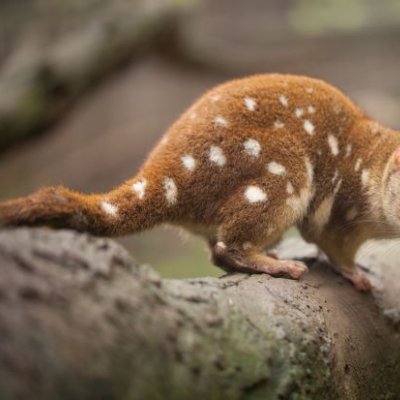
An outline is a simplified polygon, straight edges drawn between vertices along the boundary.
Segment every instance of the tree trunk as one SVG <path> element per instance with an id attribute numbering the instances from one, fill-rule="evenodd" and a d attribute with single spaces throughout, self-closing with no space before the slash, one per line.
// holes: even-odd
<path id="1" fill-rule="evenodd" d="M 396 326 L 385 318 L 372 296 L 359 293 L 323 264 L 311 258 L 306 259 L 311 270 L 300 282 L 261 275 L 231 274 L 218 279 L 163 280 L 149 267 L 137 267 L 125 250 L 111 240 L 95 238 L 71 232 L 34 229 L 0 231 L 0 396 L 1 400 L 18 399 L 192 399 L 398 399 L 400 395 L 400 343 Z"/>
<path id="2" fill-rule="evenodd" d="M 90 0 L 80 1 L 64 0 L 60 1 L 44 0 L 7 1 L 0 2 L 0 152 L 22 139 L 40 133 L 59 118 L 81 94 L 106 75 L 164 41 L 176 25 L 178 16 L 183 15 L 190 5 L 184 0 L 137 0 L 133 1 L 119 0 L 106 1 L 102 0 Z"/>

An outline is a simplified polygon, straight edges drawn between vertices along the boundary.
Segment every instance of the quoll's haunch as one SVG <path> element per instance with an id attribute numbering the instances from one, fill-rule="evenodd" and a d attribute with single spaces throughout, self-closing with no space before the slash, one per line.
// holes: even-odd
<path id="1" fill-rule="evenodd" d="M 28 196 L 0 203 L 0 221 L 4 226 L 41 225 L 70 228 L 98 235 L 116 236 L 141 231 L 162 223 L 179 225 L 204 237 L 209 243 L 213 262 L 224 269 L 268 274 L 298 279 L 307 269 L 303 263 L 292 260 L 279 260 L 263 253 L 264 249 L 273 246 L 290 226 L 297 225 L 305 240 L 316 243 L 330 259 L 335 269 L 361 290 L 368 290 L 371 285 L 355 265 L 355 255 L 362 243 L 369 239 L 400 236 L 400 133 L 383 127 L 371 119 L 339 90 L 320 80 L 300 76 L 269 74 L 235 80 L 216 87 L 204 95 L 175 122 L 158 143 L 136 176 L 108 193 L 84 195 L 62 187 L 44 188 Z"/>

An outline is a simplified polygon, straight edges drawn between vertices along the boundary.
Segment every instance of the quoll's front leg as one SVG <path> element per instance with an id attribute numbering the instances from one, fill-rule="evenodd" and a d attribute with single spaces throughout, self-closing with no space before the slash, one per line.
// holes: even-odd
<path id="1" fill-rule="evenodd" d="M 353 283 L 353 284 L 358 290 L 363 291 L 369 291 L 372 289 L 372 285 L 370 281 L 361 271 L 359 267 L 358 267 L 356 263 L 354 266 L 350 271 L 346 269 L 342 269 L 338 271 L 344 276 L 342 277 L 344 277 Z"/>
<path id="2" fill-rule="evenodd" d="M 372 284 L 362 271 L 355 261 L 355 256 L 361 244 L 359 239 L 361 235 L 341 232 L 341 234 L 333 233 L 326 233 L 321 235 L 321 239 L 318 245 L 328 257 L 333 268 L 346 279 L 350 281 L 358 290 L 365 292 L 372 290 Z"/>

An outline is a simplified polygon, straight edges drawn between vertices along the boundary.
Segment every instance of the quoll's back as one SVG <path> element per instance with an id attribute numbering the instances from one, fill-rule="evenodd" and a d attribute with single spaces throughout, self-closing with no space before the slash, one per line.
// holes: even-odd
<path id="1" fill-rule="evenodd" d="M 340 91 L 320 80 L 299 76 L 271 74 L 235 80 L 219 86 L 206 93 L 173 124 L 154 149 L 137 175 L 116 189 L 106 194 L 83 195 L 61 187 L 44 189 L 29 196 L 0 204 L 0 220 L 7 225 L 33 225 L 44 224 L 69 227 L 102 235 L 117 235 L 139 231 L 164 222 L 181 225 L 205 237 L 209 243 L 214 263 L 225 269 L 299 278 L 306 270 L 305 264 L 291 260 L 278 260 L 262 251 L 275 244 L 290 226 L 297 225 L 305 238 L 316 243 L 329 257 L 337 270 L 362 290 L 370 288 L 369 282 L 357 269 L 354 260 L 358 248 L 368 238 L 385 236 L 376 230 L 376 223 L 385 225 L 385 232 L 397 232 L 400 222 L 394 216 L 393 204 L 398 202 L 389 201 L 383 182 L 390 183 L 390 193 L 396 192 L 400 159 L 397 153 L 400 142 L 398 134 L 372 121 Z"/>

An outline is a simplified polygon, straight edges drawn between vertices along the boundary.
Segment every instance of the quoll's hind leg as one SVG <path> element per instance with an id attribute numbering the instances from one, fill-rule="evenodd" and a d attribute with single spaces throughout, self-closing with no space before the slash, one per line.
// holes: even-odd
<path id="1" fill-rule="evenodd" d="M 279 260 L 262 254 L 262 247 L 259 248 L 255 247 L 253 249 L 249 250 L 238 249 L 233 247 L 227 247 L 224 242 L 218 242 L 213 249 L 213 260 L 214 264 L 229 272 L 235 271 L 247 273 L 265 273 L 275 277 L 285 277 L 295 279 L 299 279 L 303 273 L 307 271 L 307 266 L 302 262 L 294 260 Z"/>
<path id="2" fill-rule="evenodd" d="M 359 248 L 362 243 L 361 239 L 362 235 L 355 232 L 328 231 L 321 234 L 318 245 L 328 257 L 333 268 L 346 279 L 350 281 L 359 291 L 367 291 L 371 290 L 372 286 L 369 280 L 357 265 L 355 261 L 356 254 Z"/>
<path id="3" fill-rule="evenodd" d="M 212 262 L 226 271 L 237 271 L 249 273 L 266 273 L 273 276 L 279 276 L 297 279 L 307 270 L 306 265 L 300 261 L 290 260 L 278 260 L 270 256 L 263 254 L 263 250 L 276 242 L 287 228 L 294 224 L 297 216 L 295 212 L 286 205 L 276 205 L 274 201 L 268 202 L 261 189 L 253 192 L 254 196 L 247 200 L 243 193 L 239 193 L 226 204 L 221 211 L 223 220 L 218 230 L 216 241 L 212 248 Z"/>

